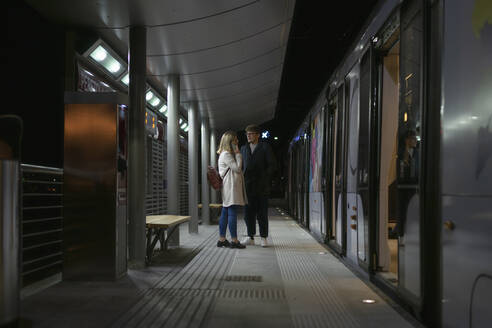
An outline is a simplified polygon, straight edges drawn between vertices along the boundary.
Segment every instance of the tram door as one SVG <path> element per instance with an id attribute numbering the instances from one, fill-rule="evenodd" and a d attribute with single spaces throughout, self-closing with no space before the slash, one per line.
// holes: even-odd
<path id="1" fill-rule="evenodd" d="M 347 160 L 345 164 L 346 180 L 346 204 L 345 202 L 346 214 L 347 244 L 346 251 L 347 257 L 357 264 L 358 260 L 358 241 L 359 229 L 363 229 L 358 223 L 358 209 L 361 204 L 360 198 L 357 192 L 358 164 L 359 120 L 359 105 L 360 75 L 359 66 L 357 63 L 345 78 L 345 103 L 348 116 L 347 125 L 348 130 L 347 137 Z M 362 231 L 362 239 L 363 237 L 363 230 Z"/>
<path id="2" fill-rule="evenodd" d="M 335 142 L 337 103 L 337 97 L 336 92 L 329 97 L 325 118 L 325 132 L 324 165 L 324 179 L 325 183 L 324 194 L 324 204 L 325 212 L 324 210 L 326 231 L 328 241 L 336 240 L 336 220 L 335 197 L 335 186 L 334 182 L 335 172 L 335 167 L 334 163 L 335 159 Z"/>
<path id="3" fill-rule="evenodd" d="M 335 148 L 334 153 L 335 157 L 334 184 L 334 208 L 335 212 L 332 229 L 335 240 L 335 247 L 338 248 L 340 253 L 344 253 L 346 240 L 345 230 L 345 217 L 346 213 L 345 196 L 346 186 L 345 171 L 346 153 L 345 149 L 346 119 L 346 111 L 344 107 L 344 86 L 343 84 L 337 88 L 336 106 L 335 113 L 334 113 L 336 125 L 335 140 Z"/>

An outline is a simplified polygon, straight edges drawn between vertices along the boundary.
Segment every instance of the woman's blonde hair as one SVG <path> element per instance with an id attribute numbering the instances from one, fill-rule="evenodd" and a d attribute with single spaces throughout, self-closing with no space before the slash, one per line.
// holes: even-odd
<path id="1" fill-rule="evenodd" d="M 230 130 L 224 133 L 221 138 L 220 144 L 217 153 L 220 154 L 224 151 L 227 151 L 231 153 L 234 153 L 234 149 L 232 147 L 232 142 L 236 140 L 237 140 L 237 136 L 235 132 Z"/>

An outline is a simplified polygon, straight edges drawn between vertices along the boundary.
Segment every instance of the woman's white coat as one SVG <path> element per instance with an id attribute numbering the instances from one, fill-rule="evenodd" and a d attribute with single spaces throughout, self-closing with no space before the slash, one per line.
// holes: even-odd
<path id="1" fill-rule="evenodd" d="M 243 205 L 247 204 L 247 199 L 245 189 L 244 179 L 242 169 L 242 157 L 240 153 L 233 154 L 227 151 L 223 151 L 219 157 L 218 164 L 219 174 L 223 180 L 223 186 L 221 190 L 223 201 L 222 207 L 228 207 L 232 205 Z"/>

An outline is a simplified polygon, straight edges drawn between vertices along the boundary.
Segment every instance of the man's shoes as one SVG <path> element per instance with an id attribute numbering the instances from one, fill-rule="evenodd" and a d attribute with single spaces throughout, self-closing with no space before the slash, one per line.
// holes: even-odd
<path id="1" fill-rule="evenodd" d="M 245 237 L 242 241 L 241 243 L 245 245 L 255 245 L 254 239 L 248 236 L 249 237 Z"/>
<path id="2" fill-rule="evenodd" d="M 217 243 L 217 247 L 231 247 L 231 243 L 226 239 L 227 240 L 221 241 L 219 240 Z"/>
<path id="3" fill-rule="evenodd" d="M 261 240 L 261 247 L 267 247 L 268 243 L 267 242 L 267 238 L 262 237 Z"/>
<path id="4" fill-rule="evenodd" d="M 231 242 L 230 244 L 230 248 L 233 248 L 242 249 L 246 248 L 246 246 L 242 244 L 238 241 L 239 242 Z"/>

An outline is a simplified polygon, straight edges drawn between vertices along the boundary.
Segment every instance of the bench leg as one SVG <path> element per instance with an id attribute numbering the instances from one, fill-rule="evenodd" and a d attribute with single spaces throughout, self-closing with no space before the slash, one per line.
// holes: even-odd
<path id="1" fill-rule="evenodd" d="M 169 231 L 168 229 L 167 236 L 164 242 L 164 248 L 166 251 L 168 247 L 168 243 L 170 238 L 175 231 L 179 226 L 180 225 L 175 225 L 171 227 Z M 179 234 L 177 239 L 178 243 L 178 247 L 179 245 Z"/>
<path id="2" fill-rule="evenodd" d="M 153 228 L 147 228 L 147 239 L 146 246 L 147 244 L 146 251 L 146 263 L 147 265 L 151 263 L 151 261 L 153 250 L 151 247 L 152 241 L 151 243 L 152 233 Z"/>

